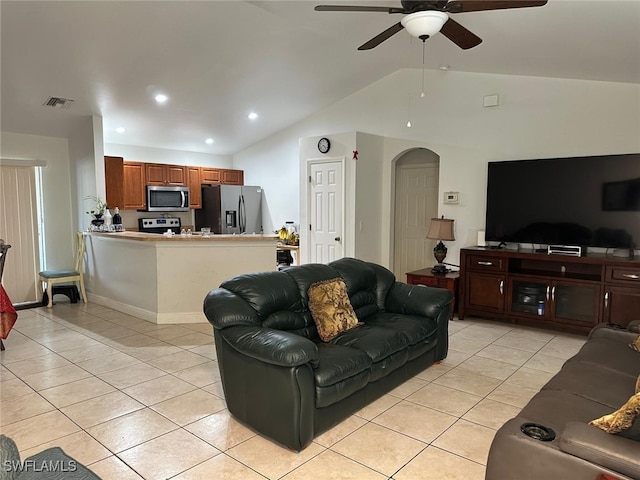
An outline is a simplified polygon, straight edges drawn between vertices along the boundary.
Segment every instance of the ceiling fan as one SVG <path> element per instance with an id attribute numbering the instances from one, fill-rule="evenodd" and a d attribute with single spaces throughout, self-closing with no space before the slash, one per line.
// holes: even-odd
<path id="1" fill-rule="evenodd" d="M 405 28 L 411 35 L 424 41 L 428 38 L 439 32 L 463 49 L 473 48 L 481 43 L 482 39 L 448 16 L 451 14 L 503 9 L 544 6 L 548 0 L 401 0 L 402 7 L 327 5 L 319 5 L 315 7 L 315 11 L 372 12 L 381 12 L 391 14 L 405 14 L 401 21 L 387 29 L 360 46 L 357 50 L 370 50 Z"/>

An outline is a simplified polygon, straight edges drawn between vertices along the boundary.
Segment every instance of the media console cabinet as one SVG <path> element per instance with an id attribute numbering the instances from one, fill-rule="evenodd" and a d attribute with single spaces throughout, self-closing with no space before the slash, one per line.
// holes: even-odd
<path id="1" fill-rule="evenodd" d="M 497 250 L 484 247 L 461 248 L 460 259 L 461 270 L 458 317 L 462 320 L 467 315 L 471 315 L 572 331 L 587 332 L 597 323 L 606 322 L 625 326 L 632 320 L 640 319 L 640 260 L 633 260 L 601 254 L 590 254 L 586 256 L 553 255 L 524 250 Z"/>

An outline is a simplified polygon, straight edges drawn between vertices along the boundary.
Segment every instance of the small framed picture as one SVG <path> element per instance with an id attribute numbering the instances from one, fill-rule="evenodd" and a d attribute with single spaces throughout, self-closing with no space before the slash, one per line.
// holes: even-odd
<path id="1" fill-rule="evenodd" d="M 445 192 L 444 195 L 444 200 L 443 200 L 445 204 L 458 204 L 459 202 L 459 192 Z"/>

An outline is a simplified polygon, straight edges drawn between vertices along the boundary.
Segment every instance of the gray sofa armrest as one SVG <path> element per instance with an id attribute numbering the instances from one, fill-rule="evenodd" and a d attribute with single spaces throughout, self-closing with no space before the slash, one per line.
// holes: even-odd
<path id="1" fill-rule="evenodd" d="M 216 331 L 215 334 L 222 336 L 229 345 L 240 353 L 260 361 L 274 365 L 286 367 L 293 367 L 309 363 L 314 364 L 318 363 L 318 352 L 317 347 L 311 340 L 296 334 L 284 331 L 260 327 L 246 326 L 235 326 Z"/>
<path id="2" fill-rule="evenodd" d="M 640 442 L 616 435 L 606 433 L 598 428 L 579 422 L 568 422 L 565 427 L 559 440 L 559 446 L 562 451 L 633 478 L 640 478 Z"/>

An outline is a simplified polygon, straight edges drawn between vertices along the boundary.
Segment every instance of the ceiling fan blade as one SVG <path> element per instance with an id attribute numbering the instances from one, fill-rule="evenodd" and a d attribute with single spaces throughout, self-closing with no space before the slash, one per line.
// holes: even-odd
<path id="1" fill-rule="evenodd" d="M 462 13 L 478 11 L 532 7 L 544 6 L 547 2 L 547 0 L 453 0 L 448 3 L 444 10 L 451 13 Z"/>
<path id="2" fill-rule="evenodd" d="M 463 26 L 454 20 L 449 18 L 440 31 L 445 36 L 450 40 L 463 49 L 469 49 L 478 45 L 483 41 L 480 38 Z"/>
<path id="3" fill-rule="evenodd" d="M 369 12 L 396 13 L 402 13 L 405 11 L 401 8 L 393 7 L 371 6 L 356 6 L 334 5 L 319 5 L 314 7 L 314 10 L 319 11 L 334 11 L 357 12 Z"/>
<path id="4" fill-rule="evenodd" d="M 358 50 L 368 50 L 373 48 L 377 46 L 381 43 L 400 31 L 405 27 L 399 22 L 395 24 L 359 47 L 358 46 Z"/>

